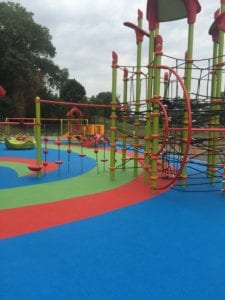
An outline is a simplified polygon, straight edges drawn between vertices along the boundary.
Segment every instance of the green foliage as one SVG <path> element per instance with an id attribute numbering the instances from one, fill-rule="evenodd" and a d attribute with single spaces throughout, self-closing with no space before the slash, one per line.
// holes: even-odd
<path id="1" fill-rule="evenodd" d="M 92 115 L 103 116 L 101 117 L 109 118 L 111 114 L 111 107 L 107 107 L 107 105 L 111 105 L 112 97 L 112 93 L 110 92 L 101 92 L 96 95 L 97 96 L 92 96 L 89 100 L 89 101 L 91 104 L 95 104 L 106 105 L 106 107 L 104 108 L 92 108 Z"/>
<path id="2" fill-rule="evenodd" d="M 112 100 L 112 93 L 110 92 L 102 92 L 98 93 L 96 97 L 100 102 L 101 103 L 105 105 L 110 105 Z M 111 109 L 109 106 L 108 108 L 104 108 L 102 112 L 102 114 L 105 118 L 109 118 L 111 114 Z"/>
<path id="3" fill-rule="evenodd" d="M 33 17 L 33 13 L 28 11 L 18 3 L 8 2 L 0 2 L 0 84 L 6 89 L 7 95 L 1 98 L 0 105 L 0 118 L 3 119 L 7 117 L 35 117 L 35 110 L 34 100 L 37 95 L 44 99 L 70 101 L 75 102 L 88 103 L 85 89 L 79 82 L 74 79 L 69 79 L 69 73 L 67 69 L 61 69 L 51 60 L 55 57 L 56 50 L 52 43 L 52 38 L 47 28 L 34 22 Z M 55 117 L 64 118 L 69 109 L 63 106 L 52 106 L 42 105 L 42 117 Z M 111 114 L 111 107 L 107 108 L 80 108 L 85 116 L 90 119 L 96 116 L 109 118 Z M 111 92 L 102 92 L 95 96 L 91 97 L 90 103 L 103 104 L 107 105 L 111 103 L 112 96 Z"/>
<path id="4" fill-rule="evenodd" d="M 101 116 L 105 116 L 105 109 L 100 107 L 91 107 L 89 110 L 88 118 L 90 119 L 90 122 L 94 122 L 95 123 L 97 118 Z M 102 99 L 99 99 L 98 96 L 93 96 L 89 99 L 89 103 L 93 105 L 102 105 L 104 104 Z"/>
<path id="5" fill-rule="evenodd" d="M 86 93 L 85 88 L 78 82 L 74 79 L 69 79 L 65 81 L 61 89 L 60 93 L 60 97 L 65 100 L 68 101 L 75 102 L 79 103 L 86 102 L 86 97 L 85 99 Z"/>
<path id="6" fill-rule="evenodd" d="M 18 4 L 10 2 L 0 2 L 0 83 L 6 88 L 7 96 L 4 100 L 8 101 L 8 105 L 0 103 L 2 109 L 4 105 L 8 106 L 7 113 L 4 117 L 15 116 L 21 117 L 34 115 L 34 99 L 36 95 L 43 96 L 39 93 L 44 90 L 50 94 L 54 94 L 68 78 L 68 72 L 66 69 L 60 70 L 60 68 L 53 63 L 52 59 L 55 55 L 56 51 L 51 41 L 52 38 L 48 29 L 34 22 L 33 18 L 33 14 Z"/>

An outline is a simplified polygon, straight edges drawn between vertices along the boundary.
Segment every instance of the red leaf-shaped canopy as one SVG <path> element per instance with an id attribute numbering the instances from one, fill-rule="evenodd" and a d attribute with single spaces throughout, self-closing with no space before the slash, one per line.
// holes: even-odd
<path id="1" fill-rule="evenodd" d="M 191 24 L 195 22 L 197 13 L 201 12 L 201 7 L 198 1 L 199 0 L 148 0 L 147 5 L 147 19 L 149 22 L 149 30 L 153 30 L 157 28 L 157 23 L 171 21 L 186 18 L 188 19 L 188 23 Z"/>

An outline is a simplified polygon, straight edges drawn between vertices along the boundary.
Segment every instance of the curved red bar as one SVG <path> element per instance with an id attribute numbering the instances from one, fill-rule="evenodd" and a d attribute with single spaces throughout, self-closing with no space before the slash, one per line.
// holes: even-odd
<path id="1" fill-rule="evenodd" d="M 186 128 L 181 128 L 181 130 L 186 130 L 187 132 L 187 137 L 186 148 L 181 161 L 179 169 L 175 175 L 170 181 L 165 184 L 163 184 L 159 187 L 156 188 L 157 190 L 166 189 L 172 186 L 179 178 L 187 162 L 190 147 L 192 128 L 192 120 L 191 111 L 190 98 L 186 88 L 182 79 L 177 72 L 170 67 L 169 67 L 165 65 L 158 65 L 157 68 L 167 70 L 175 76 L 180 84 L 184 94 L 184 98 L 186 106 L 186 110 L 188 115 L 187 118 L 187 124 Z M 165 116 L 165 120 L 167 121 L 168 120 L 167 115 L 167 113 L 165 107 L 161 106 L 162 109 Z M 167 136 L 170 129 L 168 126 L 168 122 L 166 124 L 166 130 L 164 138 L 166 139 Z M 165 140 L 162 145 L 165 146 Z"/>
<path id="2" fill-rule="evenodd" d="M 141 42 L 143 41 L 143 37 L 145 36 L 149 37 L 149 35 L 146 31 L 134 24 L 130 22 L 124 22 L 123 24 L 128 27 L 132 29 L 134 29 L 136 36 L 136 42 L 139 43 L 137 42 Z"/>

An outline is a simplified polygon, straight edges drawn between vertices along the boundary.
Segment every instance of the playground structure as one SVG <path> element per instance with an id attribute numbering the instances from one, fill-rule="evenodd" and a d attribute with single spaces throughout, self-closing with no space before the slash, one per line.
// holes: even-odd
<path id="1" fill-rule="evenodd" d="M 110 146 L 110 178 L 113 182 L 116 178 L 116 172 L 120 167 L 125 172 L 127 162 L 133 160 L 134 177 L 138 176 L 138 169 L 143 167 L 145 174 L 145 182 L 150 184 L 153 191 L 161 190 L 176 186 L 185 191 L 185 187 L 190 186 L 190 179 L 193 174 L 189 174 L 190 169 L 195 173 L 199 174 L 199 184 L 208 185 L 223 182 L 221 190 L 225 189 L 224 179 L 225 175 L 224 142 L 225 131 L 223 118 L 224 104 L 224 96 L 222 92 L 223 83 L 225 14 L 225 1 L 221 0 L 221 8 L 216 12 L 214 21 L 209 30 L 213 44 L 213 58 L 197 60 L 193 60 L 194 28 L 197 16 L 201 9 L 199 2 L 195 0 L 187 1 L 173 0 L 171 6 L 161 1 L 147 0 L 147 18 L 149 31 L 142 29 L 143 13 L 138 9 L 138 25 L 126 21 L 124 25 L 135 31 L 137 49 L 137 60 L 136 65 L 130 66 L 119 65 L 117 52 L 112 52 L 112 100 L 111 105 L 100 105 L 51 101 L 36 98 L 35 134 L 37 143 L 37 170 L 41 170 L 42 162 L 41 146 L 42 136 L 45 126 L 40 114 L 40 107 L 42 103 L 48 105 L 67 105 L 72 106 L 65 119 L 60 119 L 61 125 L 58 131 L 58 146 L 64 138 L 68 140 L 69 144 L 77 142 L 87 147 L 94 146 L 106 132 L 103 124 L 89 124 L 82 114 L 79 108 L 86 107 L 104 108 L 111 107 Z M 187 17 L 188 27 L 188 38 L 187 49 L 183 60 L 163 54 L 163 40 L 159 32 L 159 23 L 171 21 Z M 146 36 L 149 40 L 149 53 L 147 65 L 142 65 L 142 42 Z M 118 104 L 117 95 L 118 70 L 122 70 L 123 88 L 123 102 Z M 122 157 L 120 162 L 116 156 L 119 138 L 121 138 L 121 147 Z M 133 155 L 126 155 L 131 148 Z M 128 145 L 131 137 L 134 144 Z M 64 120 L 68 124 L 65 132 Z M 144 97 L 143 86 L 147 87 Z M 118 128 L 119 120 L 123 124 Z M 79 118 L 72 118 L 75 114 Z"/>
<path id="2" fill-rule="evenodd" d="M 81 110 L 76 107 L 74 107 L 67 113 L 68 121 L 68 132 L 59 138 L 62 139 L 67 139 L 69 138 L 71 143 L 75 143 L 77 138 L 81 143 L 82 143 L 86 145 L 87 147 L 89 141 L 97 134 L 100 135 L 98 136 L 104 135 L 104 125 L 102 124 L 90 124 L 88 123 L 88 119 L 84 119 Z M 73 118 L 74 114 L 79 118 L 75 119 Z M 90 145 L 92 144 L 91 142 Z"/>
<path id="3" fill-rule="evenodd" d="M 135 66 L 127 66 L 119 65 L 117 52 L 113 52 L 112 69 L 113 85 L 112 114 L 112 132 L 116 131 L 116 122 L 117 116 L 115 112 L 118 70 L 121 70 L 124 83 L 123 105 L 124 117 L 124 128 L 126 128 L 126 120 L 133 116 L 134 177 L 140 162 L 145 171 L 145 182 L 151 181 L 152 190 L 158 190 L 176 186 L 184 190 L 190 183 L 190 178 L 194 179 L 193 173 L 198 174 L 198 180 L 193 185 L 206 185 L 206 190 L 210 190 L 209 185 L 220 182 L 224 191 L 225 166 L 224 145 L 224 135 L 225 131 L 223 115 L 224 111 L 224 99 L 222 91 L 223 84 L 223 69 L 224 63 L 223 59 L 225 22 L 225 1 L 221 0 L 221 8 L 216 12 L 214 21 L 209 30 L 213 43 L 213 58 L 198 60 L 193 59 L 194 28 L 197 16 L 201 9 L 200 5 L 197 0 L 187 1 L 174 0 L 169 2 L 147 0 L 147 18 L 149 26 L 149 33 L 142 29 L 143 13 L 138 9 L 138 25 L 127 22 L 123 24 L 135 31 L 137 49 L 137 62 Z M 188 38 L 187 49 L 184 59 L 178 59 L 163 54 L 163 40 L 159 32 L 159 23 L 181 19 L 187 17 L 188 25 Z M 149 51 L 148 64 L 142 65 L 142 44 L 144 37 L 149 38 Z M 112 133 L 112 143 L 111 178 L 114 179 L 116 167 L 115 158 L 116 146 L 115 141 L 116 135 Z M 140 144 L 140 129 L 143 118 L 145 119 L 144 148 L 144 154 L 139 156 Z M 124 164 L 126 161 L 126 140 L 127 136 L 126 129 L 123 136 L 122 147 L 124 154 Z M 146 95 L 141 98 L 146 83 L 147 89 Z M 128 91 L 132 91 L 133 99 L 128 97 Z M 167 61 L 166 65 L 163 60 Z"/>
<path id="4" fill-rule="evenodd" d="M 96 133 L 104 136 L 105 130 L 104 124 L 89 124 L 88 119 L 80 118 L 41 118 L 42 126 L 42 135 L 45 134 L 46 129 L 48 130 L 48 134 L 53 136 L 57 135 L 61 139 L 67 139 L 70 132 L 72 142 L 76 143 L 76 137 L 80 137 L 83 141 L 89 136 L 94 136 Z M 6 118 L 5 122 L 0 122 L 1 138 L 13 136 L 36 136 L 35 129 L 35 118 L 14 118 Z"/>
<path id="5" fill-rule="evenodd" d="M 102 137 L 103 137 L 105 132 L 105 128 L 103 124 L 89 124 L 88 119 L 80 118 L 73 118 L 71 114 L 70 118 L 68 113 L 69 118 L 65 119 L 49 118 L 41 118 L 42 125 L 42 129 L 41 134 L 47 136 L 47 133 L 50 134 L 50 139 L 53 141 L 61 141 L 66 143 L 69 139 L 70 144 L 81 144 L 82 142 L 83 146 L 90 147 Z M 36 135 L 36 127 L 35 118 L 6 118 L 5 122 L 0 122 L 1 136 L 1 140 L 5 142 L 6 147 L 9 149 L 30 149 L 34 148 L 36 144 L 34 138 Z M 97 138 L 93 139 L 95 135 Z"/>
<path id="6" fill-rule="evenodd" d="M 224 97 L 221 93 L 223 80 L 217 95 L 218 85 L 224 62 L 208 60 L 180 59 L 164 55 L 161 48 L 162 40 L 157 34 L 149 47 L 156 46 L 149 63 L 144 65 L 140 62 L 135 66 L 121 66 L 115 51 L 112 56 L 113 92 L 110 134 L 110 147 L 107 156 L 110 174 L 96 171 L 98 164 L 95 154 L 102 155 L 101 148 L 84 148 L 84 153 L 80 152 L 82 146 L 79 139 L 74 139 L 79 146 L 70 147 L 71 135 L 65 135 L 66 145 L 60 143 L 66 132 L 78 134 L 79 124 L 86 121 L 74 120 L 70 128 L 68 119 L 44 120 L 40 115 L 31 120 L 9 120 L 10 124 L 3 124 L 4 131 L 8 125 L 10 134 L 35 135 L 37 142 L 37 149 L 41 154 L 41 161 L 35 162 L 35 151 L 7 151 L 1 143 L 1 191 L 0 212 L 1 228 L 0 232 L 1 246 L 1 298 L 41 299 L 46 298 L 79 299 L 174 299 L 224 299 L 224 238 L 225 214 L 224 197 L 220 192 L 212 194 L 207 191 L 223 191 L 224 161 Z M 116 102 L 117 78 L 120 74 L 124 84 L 123 104 Z M 37 98 L 36 105 L 50 105 L 54 103 Z M 191 66 L 190 91 L 186 82 L 189 75 L 188 62 Z M 161 1 L 169 4 L 175 13 L 174 3 L 179 1 Z M 32 171 L 44 173 L 40 179 Z M 51 139 L 59 143 L 48 143 L 47 133 Z M 180 4 L 198 2 L 179 0 Z M 73 105 L 82 109 L 82 105 L 70 104 L 73 110 Z M 149 32 L 140 31 L 148 38 Z M 169 186 L 169 191 L 159 194 Z M 64 162 L 68 159 L 69 170 Z M 147 95 L 142 89 L 147 86 Z M 159 58 L 167 62 L 159 63 Z M 46 163 L 48 168 L 45 174 Z"/>

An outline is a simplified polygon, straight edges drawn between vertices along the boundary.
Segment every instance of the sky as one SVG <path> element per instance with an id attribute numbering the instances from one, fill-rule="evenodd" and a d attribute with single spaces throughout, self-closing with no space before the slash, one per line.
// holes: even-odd
<path id="1" fill-rule="evenodd" d="M 116 51 L 119 59 L 119 65 L 136 65 L 136 47 L 135 36 L 131 29 L 122 24 L 127 21 L 137 24 L 137 10 L 141 9 L 144 15 L 143 24 L 143 29 L 148 29 L 148 24 L 146 20 L 146 8 L 147 0 L 119 0 L 115 1 L 107 0 L 65 0 L 61 1 L 55 0 L 19 0 L 11 2 L 17 2 L 34 14 L 34 21 L 48 28 L 52 37 L 52 42 L 55 47 L 57 52 L 54 61 L 60 68 L 66 68 L 69 70 L 70 78 L 74 78 L 84 86 L 88 97 L 96 95 L 100 92 L 111 91 L 112 85 L 111 81 L 112 75 L 111 65 L 112 61 L 112 51 Z M 197 59 L 202 58 L 207 58 L 212 56 L 212 42 L 211 38 L 208 34 L 208 30 L 213 21 L 214 12 L 220 7 L 220 0 L 199 0 L 202 10 L 198 15 L 195 27 L 195 37 L 193 57 Z M 160 24 L 160 33 L 163 37 L 164 43 L 164 53 L 174 57 L 183 58 L 187 45 L 187 20 L 180 20 Z M 147 66 L 148 60 L 148 40 L 145 39 L 142 46 L 142 64 Z M 118 95 L 122 95 L 122 81 L 119 73 L 118 78 Z"/>

